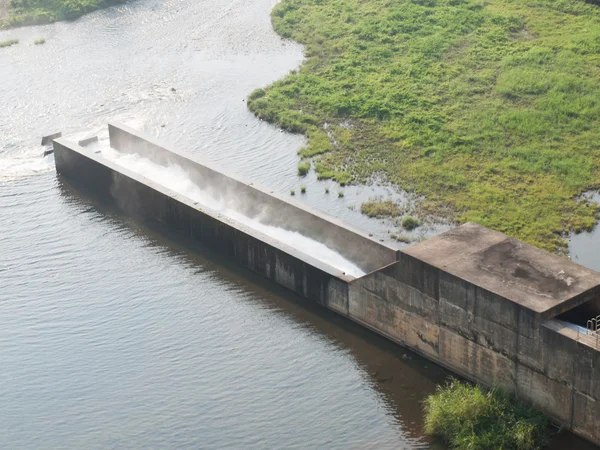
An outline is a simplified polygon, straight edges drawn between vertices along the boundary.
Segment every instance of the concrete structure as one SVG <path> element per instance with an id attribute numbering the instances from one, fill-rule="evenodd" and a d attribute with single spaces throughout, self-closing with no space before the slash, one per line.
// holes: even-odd
<path id="1" fill-rule="evenodd" d="M 124 152 L 136 152 L 164 165 L 175 163 L 185 168 L 196 183 L 207 188 L 214 185 L 220 195 L 242 197 L 241 207 L 247 215 L 259 213 L 272 224 L 300 232 L 331 247 L 361 267 L 368 274 L 355 279 L 302 252 L 195 203 L 64 139 L 56 140 L 54 144 L 57 171 L 74 185 L 102 199 L 116 203 L 122 210 L 142 220 L 153 220 L 227 255 L 242 265 L 415 351 L 465 377 L 489 386 L 497 385 L 513 392 L 577 434 L 600 445 L 600 422 L 595 419 L 600 411 L 600 347 L 592 340 L 582 338 L 577 327 L 565 321 L 583 311 L 587 314 L 595 310 L 600 293 L 600 274 L 486 228 L 470 223 L 401 251 L 396 251 L 373 240 L 366 235 L 303 205 L 189 159 L 126 127 L 110 125 L 111 147 Z"/>

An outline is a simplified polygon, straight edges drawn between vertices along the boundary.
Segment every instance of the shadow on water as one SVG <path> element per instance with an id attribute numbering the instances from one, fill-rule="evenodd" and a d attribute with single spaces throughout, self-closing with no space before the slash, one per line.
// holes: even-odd
<path id="1" fill-rule="evenodd" d="M 100 213 L 119 228 L 123 228 L 143 238 L 147 245 L 160 248 L 172 260 L 202 271 L 209 271 L 229 284 L 254 294 L 271 312 L 290 318 L 301 326 L 316 332 L 343 350 L 348 352 L 367 376 L 368 384 L 382 396 L 388 404 L 389 409 L 408 436 L 424 443 L 418 446 L 440 450 L 447 448 L 444 444 L 429 437 L 424 438 L 422 410 L 422 401 L 453 374 L 447 370 L 412 352 L 341 316 L 278 285 L 268 282 L 261 276 L 234 263 L 208 248 L 196 242 L 169 231 L 163 226 L 155 222 L 140 223 L 123 215 L 118 209 L 108 202 L 82 194 L 58 175 L 60 193 L 65 202 L 86 210 Z M 597 447 L 565 431 L 554 438 L 549 448 L 553 450 L 572 448 L 591 450 Z"/>

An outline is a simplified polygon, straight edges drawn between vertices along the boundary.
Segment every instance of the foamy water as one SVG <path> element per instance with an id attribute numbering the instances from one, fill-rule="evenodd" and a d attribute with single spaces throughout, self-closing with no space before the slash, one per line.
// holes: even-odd
<path id="1" fill-rule="evenodd" d="M 297 232 L 264 224 L 257 219 L 246 216 L 232 209 L 225 203 L 215 198 L 207 191 L 195 184 L 188 174 L 181 166 L 173 165 L 168 167 L 157 164 L 152 161 L 137 154 L 127 154 L 121 153 L 111 148 L 103 148 L 102 155 L 107 159 L 164 186 L 232 219 L 297 249 L 353 277 L 359 277 L 365 274 L 360 268 L 327 246 Z"/>

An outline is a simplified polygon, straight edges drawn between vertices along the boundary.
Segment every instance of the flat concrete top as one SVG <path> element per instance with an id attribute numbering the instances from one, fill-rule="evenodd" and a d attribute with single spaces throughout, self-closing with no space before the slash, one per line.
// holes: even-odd
<path id="1" fill-rule="evenodd" d="M 600 273 L 579 265 L 557 255 L 550 253 L 474 223 L 468 223 L 423 242 L 406 248 L 403 252 L 466 281 L 503 297 L 537 313 L 544 318 L 548 318 L 570 309 L 588 300 L 590 295 L 600 294 Z"/>

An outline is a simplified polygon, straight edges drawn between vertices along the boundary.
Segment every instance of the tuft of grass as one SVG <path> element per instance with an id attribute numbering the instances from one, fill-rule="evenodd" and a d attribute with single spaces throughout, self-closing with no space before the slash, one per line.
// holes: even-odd
<path id="1" fill-rule="evenodd" d="M 305 194 L 306 192 L 306 188 L 305 186 L 301 186 L 301 187 L 300 189 L 302 194 Z"/>
<path id="2" fill-rule="evenodd" d="M 9 14 L 8 18 L 3 25 L 10 27 L 26 25 L 46 24 L 61 20 L 72 20 L 92 11 L 112 5 L 124 3 L 127 0 L 11 0 L 9 3 Z"/>
<path id="3" fill-rule="evenodd" d="M 399 187 L 427 199 L 417 206 L 426 214 L 441 216 L 457 222 L 474 221 L 546 249 L 555 250 L 566 245 L 562 232 L 590 229 L 598 220 L 599 208 L 578 198 L 582 192 L 599 187 L 600 171 L 600 86 L 598 82 L 600 58 L 600 7 L 584 0 L 532 0 L 524 3 L 511 0 L 346 0 L 340 1 L 282 0 L 272 11 L 273 28 L 282 36 L 306 45 L 303 67 L 264 89 L 251 93 L 247 106 L 257 116 L 287 130 L 306 135 L 309 142 L 300 155 L 316 158 L 313 165 L 319 179 L 333 179 L 341 184 L 364 183 L 380 174 Z"/>
<path id="4" fill-rule="evenodd" d="M 310 169 L 310 162 L 306 161 L 305 162 L 301 162 L 298 166 L 298 175 L 301 176 L 306 176 L 308 173 Z"/>
<path id="5" fill-rule="evenodd" d="M 477 385 L 472 385 L 452 380 L 444 386 L 438 387 L 436 393 L 429 396 L 424 402 L 425 424 L 425 433 L 439 436 L 448 444 L 451 449 L 462 450 L 506 449 L 533 450 L 548 444 L 551 436 L 550 421 L 541 413 L 525 405 L 512 396 L 497 389 L 487 390 Z"/>
<path id="6" fill-rule="evenodd" d="M 20 40 L 16 39 L 11 39 L 9 40 L 8 40 L 0 42 L 0 48 L 7 47 L 18 44 Z"/>
<path id="7" fill-rule="evenodd" d="M 393 233 L 389 236 L 393 239 L 399 242 L 405 243 L 407 244 L 411 243 L 411 239 L 406 236 L 402 235 L 398 235 Z"/>
<path id="8" fill-rule="evenodd" d="M 344 197 L 344 192 L 342 191 L 338 191 L 338 198 L 340 198 Z"/>
<path id="9" fill-rule="evenodd" d="M 401 223 L 403 228 L 404 228 L 409 231 L 414 229 L 421 225 L 421 222 L 417 219 L 411 216 L 407 216 L 405 217 L 404 217 Z"/>
<path id="10" fill-rule="evenodd" d="M 370 217 L 375 217 L 379 218 L 384 217 L 396 217 L 402 214 L 403 210 L 390 200 L 385 201 L 371 201 L 365 202 L 361 204 L 361 213 L 366 215 Z"/>
<path id="11" fill-rule="evenodd" d="M 291 189 L 290 191 L 290 195 L 293 196 L 295 195 L 295 190 Z"/>
<path id="12" fill-rule="evenodd" d="M 330 190 L 329 192 L 329 188 L 325 188 L 325 193 L 328 194 L 329 194 Z"/>
<path id="13" fill-rule="evenodd" d="M 45 43 L 45 39 L 43 38 L 41 38 L 34 41 L 35 46 L 36 45 L 41 45 Z"/>

